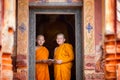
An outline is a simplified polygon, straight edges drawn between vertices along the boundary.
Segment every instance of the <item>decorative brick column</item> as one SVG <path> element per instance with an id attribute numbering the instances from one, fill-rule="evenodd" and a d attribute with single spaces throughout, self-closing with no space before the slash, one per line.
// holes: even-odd
<path id="1" fill-rule="evenodd" d="M 15 13 L 15 6 L 16 8 L 15 3 L 16 3 L 15 1 L 17 0 L 2 0 L 3 2 L 2 6 L 3 5 L 5 5 L 1 7 L 4 8 L 3 13 L 5 13 L 1 15 L 3 15 L 2 19 L 3 17 L 2 22 L 1 37 L 2 41 L 1 39 L 1 45 L 0 49 L 1 47 L 0 51 L 1 49 L 1 54 L 0 54 L 2 58 L 1 59 L 1 64 L 2 62 L 1 66 L 1 70 L 2 68 L 1 73 L 2 73 L 1 76 L 1 80 L 13 80 L 13 76 L 12 65 L 12 61 L 11 56 L 13 52 L 14 39 L 15 23 L 15 16 L 16 18 Z"/>
<path id="2" fill-rule="evenodd" d="M 84 26 L 83 25 L 84 29 L 84 70 L 85 80 L 104 80 L 104 72 L 96 72 L 96 63 L 98 62 L 97 60 L 101 57 L 102 53 L 102 51 L 98 53 L 97 47 L 99 47 L 100 50 L 102 39 L 100 38 L 104 38 L 102 36 L 102 21 L 103 19 L 101 18 L 102 14 L 103 8 L 102 9 L 103 4 L 102 6 L 102 1 L 98 0 L 84 0 L 83 11 L 83 16 L 84 14 L 83 20 L 84 24 L 83 22 Z M 100 18 L 99 20 L 96 19 Z M 97 5 L 98 4 L 100 5 Z"/>
<path id="3" fill-rule="evenodd" d="M 1 57 L 2 59 L 1 54 L 2 54 L 1 51 L 1 37 L 2 25 L 2 0 L 0 0 L 0 80 L 1 78 Z"/>
<path id="4" fill-rule="evenodd" d="M 95 73 L 95 20 L 94 22 L 95 14 L 94 15 L 95 11 L 94 5 L 95 1 L 93 0 L 84 0 L 83 5 L 83 15 L 84 13 L 83 21 L 84 27 L 83 25 L 84 33 L 84 70 L 85 80 L 92 80 L 96 77 L 94 77 Z"/>
<path id="5" fill-rule="evenodd" d="M 117 80 L 116 74 L 116 70 L 118 62 L 119 62 L 119 58 L 120 58 L 118 53 L 120 49 L 119 47 L 120 45 L 119 43 L 118 45 L 119 41 L 118 39 L 117 41 L 116 32 L 116 10 L 115 12 L 116 6 L 116 0 L 107 0 L 103 1 L 105 2 L 105 28 L 104 26 L 105 31 L 104 38 L 105 36 L 104 43 L 104 47 L 105 63 L 105 67 L 104 65 L 105 69 L 105 79 L 107 80 L 107 79 L 111 80 L 109 79 L 113 80 Z"/>
<path id="6" fill-rule="evenodd" d="M 84 16 L 84 22 L 83 20 L 84 24 L 84 53 L 85 55 L 90 55 L 94 56 L 95 52 L 95 39 L 94 36 L 95 36 L 94 32 L 95 34 L 94 29 L 95 31 L 94 22 L 94 0 L 84 0 L 84 6 L 83 10 Z M 91 66 L 91 69 L 93 67 L 94 69 L 94 66 Z M 87 66 L 84 67 L 87 68 Z M 86 57 L 88 56 L 84 56 Z"/>
<path id="7" fill-rule="evenodd" d="M 17 19 L 18 17 L 17 24 L 18 22 L 17 29 L 17 62 L 16 60 L 17 64 L 16 62 L 17 69 L 17 73 L 15 74 L 15 78 L 22 80 L 29 80 L 28 77 L 28 61 L 29 63 L 28 58 L 28 48 L 29 50 L 28 45 L 28 40 L 29 34 L 28 36 L 29 32 L 28 28 L 29 26 L 28 27 L 29 22 L 28 24 L 29 20 L 29 0 L 18 0 L 17 5 L 18 3 L 17 10 Z"/>

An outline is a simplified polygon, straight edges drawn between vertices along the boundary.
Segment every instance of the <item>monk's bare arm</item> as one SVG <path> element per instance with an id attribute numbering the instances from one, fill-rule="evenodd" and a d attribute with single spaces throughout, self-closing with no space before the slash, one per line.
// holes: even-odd
<path id="1" fill-rule="evenodd" d="M 36 63 L 43 63 L 43 61 L 41 60 L 36 60 Z"/>

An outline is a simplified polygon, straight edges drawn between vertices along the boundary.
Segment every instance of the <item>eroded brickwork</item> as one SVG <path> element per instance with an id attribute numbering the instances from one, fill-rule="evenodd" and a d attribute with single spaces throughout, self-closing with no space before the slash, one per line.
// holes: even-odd
<path id="1" fill-rule="evenodd" d="M 29 0 L 18 0 L 18 4 L 17 2 L 18 6 L 17 5 L 18 9 L 18 12 L 17 10 L 18 15 L 17 18 L 18 16 L 17 24 L 18 22 L 17 28 L 18 26 L 17 31 L 17 61 L 16 59 L 17 73 L 15 75 L 15 79 L 26 80 L 28 80 L 28 36 L 29 38 L 28 32 L 29 34 L 28 27 L 29 13 Z"/>
<path id="2" fill-rule="evenodd" d="M 1 78 L 1 53 L 2 55 L 1 50 L 1 36 L 2 24 L 2 0 L 0 0 L 0 80 Z"/>
<path id="3" fill-rule="evenodd" d="M 0 37 L 1 41 L 0 42 L 1 42 L 0 47 L 1 64 L 1 73 L 0 77 L 1 75 L 1 80 L 13 80 L 13 73 L 12 66 L 13 68 L 12 64 L 12 61 L 11 56 L 13 52 L 14 39 L 15 23 L 15 16 L 16 18 L 15 13 L 15 6 L 16 8 L 15 3 L 16 0 L 0 0 L 2 4 L 2 13 L 1 20 L 2 20 L 1 22 L 0 20 L 1 24 L 0 28 L 3 28 L 1 29 L 0 30 L 1 35 Z"/>

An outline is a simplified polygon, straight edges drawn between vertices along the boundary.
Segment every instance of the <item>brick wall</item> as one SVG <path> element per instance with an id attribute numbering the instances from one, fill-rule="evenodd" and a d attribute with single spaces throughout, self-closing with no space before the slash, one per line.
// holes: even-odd
<path id="1" fill-rule="evenodd" d="M 28 61 L 29 63 L 28 58 L 28 48 L 29 50 L 28 46 L 29 28 L 28 30 L 29 26 L 29 23 L 28 25 L 29 19 L 29 0 L 18 0 L 17 3 L 18 4 L 17 7 L 18 8 L 17 11 L 17 19 L 18 17 L 17 24 L 18 22 L 17 28 L 18 26 L 17 31 L 17 54 L 16 58 L 17 56 L 16 63 L 17 69 L 17 73 L 14 74 L 14 79 L 25 80 L 29 80 L 28 77 Z"/>
<path id="2" fill-rule="evenodd" d="M 1 32 L 2 26 L 1 28 L 2 24 L 2 0 L 0 0 L 0 80 L 1 78 Z"/>
<path id="3" fill-rule="evenodd" d="M 1 70 L 2 68 L 1 73 L 0 77 L 1 75 L 1 80 L 13 80 L 13 75 L 12 66 L 13 68 L 12 63 L 12 61 L 11 56 L 13 52 L 14 39 L 15 23 L 15 16 L 16 18 L 15 13 L 15 6 L 16 8 L 15 4 L 15 0 L 0 0 L 1 1 L 4 1 L 0 3 L 2 4 L 2 16 L 0 18 L 3 20 L 1 21 L 0 21 L 2 25 L 0 27 L 1 28 L 3 29 L 0 29 L 1 31 L 0 30 L 1 36 L 0 35 L 1 39 L 0 37 L 1 41 L 0 48 L 1 52 L 0 54 L 1 60 L 1 68 L 0 68 Z M 3 14 L 4 12 L 4 16 Z"/>

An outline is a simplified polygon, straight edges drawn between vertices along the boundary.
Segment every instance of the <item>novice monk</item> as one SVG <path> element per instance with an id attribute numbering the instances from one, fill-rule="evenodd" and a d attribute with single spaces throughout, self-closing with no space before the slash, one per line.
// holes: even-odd
<path id="1" fill-rule="evenodd" d="M 65 40 L 64 34 L 61 33 L 57 35 L 57 39 L 56 40 L 59 46 L 55 49 L 54 58 L 55 62 L 54 67 L 54 74 L 55 80 L 70 80 L 71 78 L 71 72 L 72 62 L 74 58 L 73 50 L 72 45 L 68 44 L 69 43 L 65 43 L 64 44 Z"/>
<path id="2" fill-rule="evenodd" d="M 36 80 L 50 80 L 49 75 L 48 66 L 47 62 L 49 54 L 48 49 L 47 48 L 43 46 L 44 42 L 45 42 L 44 37 L 43 35 L 38 35 L 37 40 L 36 54 Z"/>

